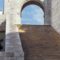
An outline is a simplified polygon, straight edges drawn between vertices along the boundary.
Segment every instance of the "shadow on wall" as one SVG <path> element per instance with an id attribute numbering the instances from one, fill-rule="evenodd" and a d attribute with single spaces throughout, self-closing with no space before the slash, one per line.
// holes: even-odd
<path id="1" fill-rule="evenodd" d="M 4 40 L 2 39 L 0 39 L 0 51 L 4 51 L 5 50 L 4 47 L 5 47 Z"/>
<path id="2" fill-rule="evenodd" d="M 9 33 L 6 34 L 5 42 L 6 40 L 5 45 L 5 51 L 8 52 L 12 52 L 14 56 L 15 55 L 16 57 L 18 55 L 18 58 L 20 56 L 24 57 L 24 52 L 23 51 L 22 44 L 20 43 L 22 43 L 20 39 L 19 34 L 18 32 L 11 32 Z M 14 53 L 18 53 L 16 54 L 14 54 Z"/>
<path id="3" fill-rule="evenodd" d="M 0 31 L 5 31 L 6 25 L 6 21 L 2 22 L 4 23 L 1 23 L 0 27 Z"/>
<path id="4" fill-rule="evenodd" d="M 47 0 L 47 3 L 45 7 L 44 6 L 45 10 L 45 24 L 49 23 L 47 24 L 51 25 L 52 24 L 51 19 L 52 21 L 52 10 L 51 12 L 52 8 L 51 6 L 52 4 L 52 0 Z M 44 0 L 44 1 L 45 1 L 46 0 Z M 47 8 L 46 9 L 46 7 L 47 7 Z"/>
<path id="5" fill-rule="evenodd" d="M 0 51 L 4 51 L 5 49 L 5 29 L 6 21 L 4 21 L 0 26 Z"/>

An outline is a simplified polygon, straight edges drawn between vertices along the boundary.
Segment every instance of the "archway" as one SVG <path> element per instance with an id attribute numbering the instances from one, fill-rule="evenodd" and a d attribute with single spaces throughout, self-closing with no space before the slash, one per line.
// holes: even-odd
<path id="1" fill-rule="evenodd" d="M 31 2 L 29 4 L 27 3 L 25 6 L 23 6 L 23 8 L 22 8 L 22 15 L 21 16 L 22 16 L 22 21 L 21 22 L 22 24 L 28 24 L 28 25 L 44 25 L 44 11 L 43 9 L 42 6 L 40 7 L 40 5 L 38 4 L 39 5 L 35 4 L 35 1 L 34 4 Z M 28 4 L 28 5 L 27 4 Z"/>
<path id="2" fill-rule="evenodd" d="M 44 9 L 43 5 L 41 1 L 29 1 L 25 3 L 22 7 L 21 11 L 27 6 L 33 4 L 37 5 L 43 9 L 44 11 Z"/>

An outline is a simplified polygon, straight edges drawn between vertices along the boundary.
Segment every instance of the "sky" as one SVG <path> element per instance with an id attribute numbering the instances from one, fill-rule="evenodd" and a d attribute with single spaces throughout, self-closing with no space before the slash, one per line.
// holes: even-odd
<path id="1" fill-rule="evenodd" d="M 0 11 L 4 10 L 3 9 L 3 7 L 4 3 L 3 5 L 4 1 L 5 0 L 0 0 Z"/>
<path id="2" fill-rule="evenodd" d="M 39 7 L 39 6 L 32 4 L 33 5 L 29 5 L 24 8 L 22 12 L 22 18 L 21 23 L 23 24 L 36 25 L 43 25 L 44 23 L 44 13 L 42 9 L 42 8 Z M 2 10 L 3 11 L 4 0 L 0 0 L 0 15 Z"/>
<path id="3" fill-rule="evenodd" d="M 40 6 L 35 5 L 31 4 L 33 5 L 29 5 L 24 8 L 22 12 L 22 24 L 26 24 L 35 25 L 43 25 L 44 23 L 44 13 L 42 9 L 43 8 L 38 7 Z"/>

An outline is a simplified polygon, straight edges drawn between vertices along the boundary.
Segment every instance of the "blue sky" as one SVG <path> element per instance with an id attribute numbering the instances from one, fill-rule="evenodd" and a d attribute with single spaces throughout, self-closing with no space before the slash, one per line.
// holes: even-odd
<path id="1" fill-rule="evenodd" d="M 22 24 L 26 24 L 35 25 L 43 25 L 44 23 L 44 12 L 43 11 L 39 6 L 35 5 L 29 5 L 25 7 L 22 12 Z"/>
<path id="2" fill-rule="evenodd" d="M 0 0 L 0 11 L 4 10 L 3 9 L 3 6 L 4 0 Z"/>
<path id="3" fill-rule="evenodd" d="M 44 12 L 43 11 L 39 6 L 35 5 L 31 4 L 33 5 L 29 5 L 24 8 L 22 12 L 22 18 L 21 23 L 24 24 L 37 25 L 43 25 L 44 23 Z M 0 11 L 3 11 L 4 0 L 0 0 Z"/>

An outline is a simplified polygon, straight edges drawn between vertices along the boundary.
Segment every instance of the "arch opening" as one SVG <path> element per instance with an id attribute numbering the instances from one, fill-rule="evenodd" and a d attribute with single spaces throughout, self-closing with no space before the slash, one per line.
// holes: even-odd
<path id="1" fill-rule="evenodd" d="M 44 8 L 42 3 L 41 2 L 33 1 L 29 1 L 25 3 L 22 7 L 21 11 L 23 11 L 24 8 L 29 5 L 33 4 L 37 5 L 42 8 L 43 12 L 44 10 Z"/>
<path id="2" fill-rule="evenodd" d="M 22 17 L 21 23 L 23 24 L 30 25 L 44 25 L 44 13 L 43 9 L 39 6 L 35 4 L 29 4 L 27 5 L 23 8 L 21 15 Z"/>

